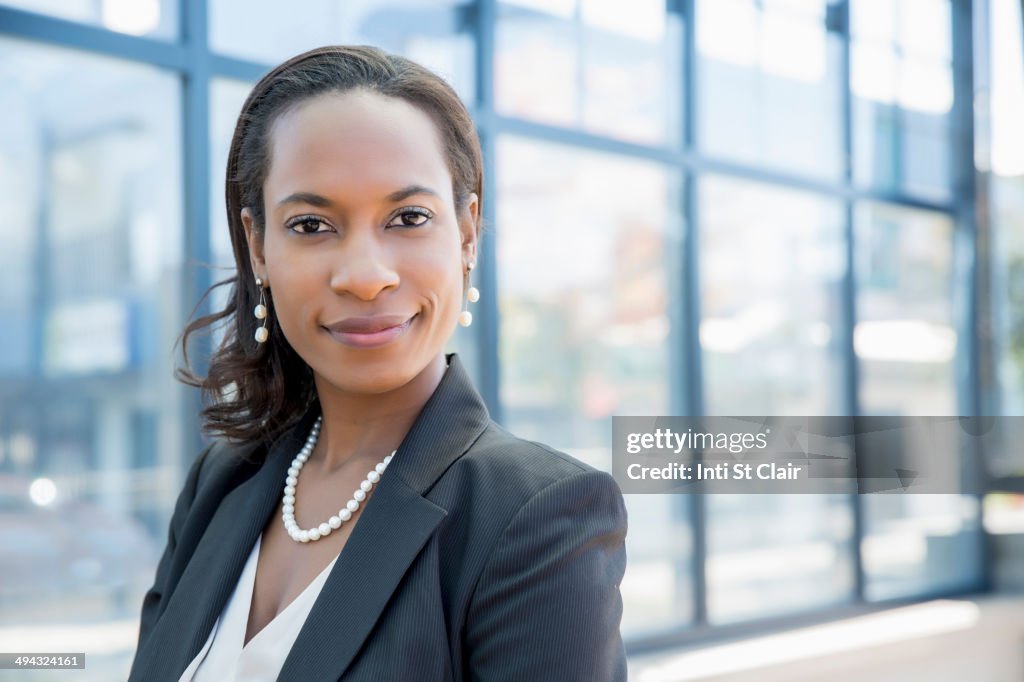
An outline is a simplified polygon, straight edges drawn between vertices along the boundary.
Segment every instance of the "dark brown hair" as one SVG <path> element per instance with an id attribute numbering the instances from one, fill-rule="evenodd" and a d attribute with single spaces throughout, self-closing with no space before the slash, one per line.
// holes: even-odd
<path id="1" fill-rule="evenodd" d="M 259 299 L 241 215 L 242 207 L 249 207 L 254 217 L 254 238 L 262 238 L 265 228 L 263 185 L 269 171 L 271 129 L 280 116 L 316 96 L 359 88 L 407 101 L 427 113 L 437 126 L 446 152 L 457 213 L 461 214 L 473 192 L 483 201 L 483 174 L 480 144 L 471 117 L 455 91 L 439 76 L 411 60 L 368 46 L 324 46 L 293 57 L 267 73 L 252 89 L 239 114 L 228 157 L 226 179 L 227 215 L 237 274 L 211 286 L 204 298 L 219 286 L 232 285 L 224 309 L 188 322 L 180 338 L 185 366 L 174 371 L 178 381 L 201 389 L 205 404 L 200 414 L 205 432 L 235 441 L 270 440 L 302 416 L 316 399 L 312 371 L 290 346 L 277 325 L 271 324 L 268 342 L 260 345 L 253 339 L 258 323 L 252 312 Z M 225 336 L 211 356 L 206 377 L 196 376 L 189 362 L 187 348 L 188 336 L 200 330 L 212 331 L 221 322 Z M 273 316 L 272 293 L 267 289 L 267 304 Z"/>

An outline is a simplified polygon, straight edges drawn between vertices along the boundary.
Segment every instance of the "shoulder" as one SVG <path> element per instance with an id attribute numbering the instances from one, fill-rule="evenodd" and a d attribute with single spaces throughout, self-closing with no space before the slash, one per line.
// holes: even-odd
<path id="1" fill-rule="evenodd" d="M 461 569 L 470 575 L 465 621 L 466 663 L 473 679 L 626 680 L 625 655 L 620 636 L 621 602 L 619 586 L 625 572 L 627 517 L 622 495 L 614 479 L 607 473 L 547 445 L 514 436 L 492 424 L 456 464 L 471 472 L 465 493 L 470 502 L 465 514 L 455 514 L 458 533 L 451 533 L 458 542 L 450 549 Z M 525 646 L 531 655 L 521 656 Z"/>
<path id="2" fill-rule="evenodd" d="M 492 420 L 474 443 L 445 473 L 427 496 L 454 515 L 458 522 L 486 528 L 485 534 L 493 540 L 516 518 L 569 515 L 578 520 L 580 516 L 612 516 L 624 523 L 625 511 L 621 491 L 610 474 L 548 445 L 518 437 Z"/>
<path id="3" fill-rule="evenodd" d="M 260 451 L 260 446 L 257 442 L 238 443 L 222 440 L 214 440 L 202 451 L 193 464 L 187 478 L 193 489 L 193 496 L 196 501 L 211 498 L 218 500 L 233 488 L 245 481 L 263 465 L 263 459 L 257 457 Z"/>
<path id="4" fill-rule="evenodd" d="M 456 464 L 488 476 L 500 476 L 505 492 L 535 493 L 542 489 L 563 479 L 580 476 L 607 475 L 586 462 L 543 443 L 522 438 L 513 434 L 492 420 L 479 437 Z"/>

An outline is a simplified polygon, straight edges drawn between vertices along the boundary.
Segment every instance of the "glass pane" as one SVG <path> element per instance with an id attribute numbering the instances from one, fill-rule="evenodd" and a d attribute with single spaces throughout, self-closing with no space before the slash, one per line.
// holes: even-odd
<path id="1" fill-rule="evenodd" d="M 869 43 L 892 48 L 907 56 L 948 63 L 951 59 L 951 9 L 949 0 L 854 0 L 850 5 L 851 34 L 858 42 Z"/>
<path id="2" fill-rule="evenodd" d="M 709 155 L 826 178 L 839 178 L 842 172 L 840 65 L 841 41 L 825 31 L 824 16 L 825 0 L 812 3 L 775 3 L 763 9 L 753 0 L 696 0 L 698 143 Z"/>
<path id="3" fill-rule="evenodd" d="M 89 25 L 126 34 L 170 41 L 177 40 L 179 33 L 178 0 L 104 0 L 100 2 L 93 0 L 0 0 L 1 5 Z"/>
<path id="4" fill-rule="evenodd" d="M 1024 415 L 1024 232 L 1019 228 L 1024 222 L 1024 125 L 1024 50 L 1024 21 L 1021 4 L 1016 0 L 993 0 L 990 4 L 990 34 L 989 57 L 991 68 L 990 141 L 990 192 L 994 263 L 994 303 L 999 383 L 1001 390 L 1001 413 L 1009 415 Z M 1018 452 L 1011 466 L 1024 468 L 1024 457 Z"/>
<path id="5" fill-rule="evenodd" d="M 720 177 L 705 177 L 699 181 L 701 310 L 700 340 L 703 352 L 706 414 L 718 415 L 775 415 L 783 410 L 793 415 L 831 415 L 843 413 L 842 340 L 839 330 L 842 280 L 846 270 L 842 204 L 816 195 Z"/>
<path id="6" fill-rule="evenodd" d="M 669 414 L 669 299 L 679 262 L 678 174 L 656 164 L 502 136 L 497 149 L 497 241 L 502 396 L 509 427 L 518 434 L 576 452 L 597 465 L 610 469 L 611 415 L 650 415 Z"/>
<path id="7" fill-rule="evenodd" d="M 706 496 L 708 529 L 706 566 L 708 617 L 713 624 L 722 624 L 818 609 L 850 601 L 853 597 L 855 570 L 852 559 L 853 514 L 849 496 L 817 494 L 711 494 Z"/>
<path id="8" fill-rule="evenodd" d="M 991 83 L 989 113 L 990 136 L 989 148 L 991 171 L 997 175 L 1008 178 L 1024 176 L 1024 126 L 1020 125 L 1024 117 L 1024 34 L 1024 7 L 1016 0 L 990 0 L 990 38 L 988 48 Z"/>
<path id="9" fill-rule="evenodd" d="M 496 107 L 501 114 L 607 135 L 635 142 L 658 145 L 678 145 L 681 122 L 680 108 L 682 47 L 681 26 L 678 14 L 666 12 L 664 0 L 645 0 L 628 3 L 588 0 L 546 6 L 520 1 L 499 3 L 496 37 L 495 74 Z"/>
<path id="10" fill-rule="evenodd" d="M 977 498 L 969 495 L 941 494 L 871 494 L 862 496 L 866 532 L 861 548 L 866 581 L 865 594 L 869 600 L 881 600 L 922 595 L 945 590 L 965 589 L 978 586 L 981 580 L 981 561 L 985 554 L 980 529 L 980 505 Z"/>
<path id="11" fill-rule="evenodd" d="M 994 311 L 996 333 L 995 338 L 1001 406 L 1000 413 L 1007 415 L 1024 415 L 1024 230 L 1019 229 L 1024 222 L 1024 173 L 1006 176 L 994 173 L 990 180 L 991 211 L 993 232 L 994 274 Z M 1018 452 L 1016 460 L 1024 471 L 1024 452 Z"/>
<path id="12" fill-rule="evenodd" d="M 958 339 L 953 314 L 953 291 L 967 286 L 953 281 L 953 224 L 948 215 L 875 203 L 859 204 L 855 213 L 857 317 L 854 339 L 860 374 L 860 405 L 862 414 L 897 415 L 957 415 L 954 363 Z M 883 495 L 863 495 L 866 533 L 862 545 L 868 599 L 881 600 L 973 585 L 979 578 L 981 551 L 979 501 L 969 496 L 926 494 Z"/>
<path id="13" fill-rule="evenodd" d="M 805 193 L 720 177 L 704 177 L 699 183 L 701 298 L 702 319 L 700 333 L 704 365 L 706 414 L 715 415 L 830 415 L 843 413 L 842 337 L 838 331 L 842 280 L 846 270 L 842 204 Z M 855 575 L 850 551 L 853 523 L 849 498 L 839 495 L 759 495 L 715 494 L 705 496 L 708 524 L 707 590 L 709 619 L 717 624 L 817 608 L 851 599 Z"/>
<path id="14" fill-rule="evenodd" d="M 936 61 L 947 62 L 951 60 L 951 15 L 950 0 L 900 0 L 898 7 L 899 36 L 898 45 L 905 54 L 928 58 Z M 854 2 L 852 6 L 872 4 L 868 1 Z"/>
<path id="15" fill-rule="evenodd" d="M 152 68 L 49 46 L 0 38 L 0 107 L 5 112 L 0 134 L 0 234 L 0 313 L 5 325 L 0 337 L 0 590 L 0 615 L 6 645 L 29 651 L 89 651 L 88 680 L 125 679 L 136 644 L 138 608 L 166 538 L 166 524 L 179 488 L 183 455 L 181 390 L 173 378 L 172 344 L 180 329 L 182 250 L 181 135 L 179 79 L 174 75 Z"/>
<path id="16" fill-rule="evenodd" d="M 224 78 L 212 78 L 210 85 L 210 190 L 210 233 L 211 263 L 210 282 L 215 283 L 235 275 L 236 271 L 228 223 L 225 194 L 226 171 L 227 159 L 237 118 L 253 84 Z M 230 294 L 230 286 L 223 286 L 214 290 L 208 299 L 210 312 L 224 309 Z M 222 341 L 225 329 L 219 324 L 213 331 L 209 348 L 216 348 Z"/>
<path id="17" fill-rule="evenodd" d="M 653 163 L 502 136 L 497 143 L 497 265 L 500 319 L 501 393 L 507 427 L 517 435 L 549 444 L 604 469 L 610 469 L 611 415 L 669 415 L 670 299 L 679 280 L 680 179 L 677 173 Z M 626 603 L 623 629 L 627 636 L 651 629 L 660 630 L 690 621 L 692 610 L 689 557 L 691 540 L 681 496 L 626 496 L 630 515 L 630 562 L 622 587 Z"/>
<path id="18" fill-rule="evenodd" d="M 232 274 L 235 266 L 227 219 L 225 199 L 226 166 L 231 142 L 238 116 L 253 84 L 222 78 L 215 78 L 211 81 L 210 100 L 210 175 L 212 182 L 210 197 L 211 249 L 214 263 L 219 267 L 229 269 L 216 272 L 213 278 L 216 282 Z"/>
<path id="19" fill-rule="evenodd" d="M 474 39 L 469 18 L 469 0 L 310 0 L 302 3 L 301 10 L 275 0 L 208 0 L 210 48 L 215 52 L 263 63 L 275 64 L 312 48 L 330 44 L 369 44 L 412 59 L 436 72 L 449 82 L 466 102 L 474 101 Z"/>
<path id="20" fill-rule="evenodd" d="M 951 30 L 948 0 L 903 0 L 899 4 L 856 2 L 851 4 L 852 37 L 851 46 L 851 71 L 854 177 L 859 184 L 911 194 L 938 201 L 949 199 L 951 191 L 951 153 L 952 137 L 950 117 L 953 101 L 953 84 L 951 60 Z"/>
<path id="21" fill-rule="evenodd" d="M 849 5 L 851 35 L 861 39 L 888 45 L 894 44 L 897 39 L 897 27 L 899 8 L 899 2 L 871 0 L 854 0 Z"/>
<path id="22" fill-rule="evenodd" d="M 626 494 L 625 498 L 629 522 L 626 540 L 627 568 L 619 588 L 623 599 L 622 635 L 627 640 L 654 635 L 692 622 L 694 605 L 692 559 L 693 550 L 692 521 L 687 508 L 687 495 L 657 494 Z"/>
<path id="23" fill-rule="evenodd" d="M 954 368 L 958 339 L 953 317 L 953 293 L 956 286 L 953 273 L 953 225 L 948 215 L 876 203 L 863 203 L 855 211 L 855 241 L 857 321 L 854 334 L 854 344 L 860 373 L 859 401 L 862 414 L 895 415 L 957 415 Z"/>

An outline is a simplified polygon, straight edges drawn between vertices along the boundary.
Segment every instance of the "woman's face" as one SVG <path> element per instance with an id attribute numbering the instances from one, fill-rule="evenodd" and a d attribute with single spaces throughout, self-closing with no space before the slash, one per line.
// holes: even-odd
<path id="1" fill-rule="evenodd" d="M 271 128 L 271 165 L 263 189 L 266 224 L 262 238 L 253 232 L 251 211 L 241 211 L 254 271 L 272 291 L 270 325 L 277 324 L 293 348 L 319 377 L 343 392 L 382 393 L 406 385 L 442 352 L 461 311 L 466 263 L 476 260 L 478 197 L 473 193 L 461 215 L 456 215 L 449 172 L 439 133 L 429 115 L 406 101 L 358 90 L 315 97 L 280 117 Z"/>

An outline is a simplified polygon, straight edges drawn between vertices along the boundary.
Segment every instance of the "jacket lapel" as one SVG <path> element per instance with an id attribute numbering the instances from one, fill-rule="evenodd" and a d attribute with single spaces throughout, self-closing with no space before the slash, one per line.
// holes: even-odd
<path id="1" fill-rule="evenodd" d="M 446 373 L 403 441 L 387 471 L 372 494 L 310 612 L 282 668 L 280 679 L 335 680 L 342 676 L 361 647 L 408 568 L 448 512 L 423 496 L 446 469 L 464 453 L 489 424 L 489 414 L 456 355 L 451 353 Z"/>
<path id="2" fill-rule="evenodd" d="M 147 644 L 148 654 L 144 658 L 148 664 L 139 679 L 164 679 L 170 670 L 180 674 L 201 649 L 231 595 L 254 544 L 276 506 L 287 468 L 295 451 L 300 447 L 319 410 L 310 410 L 296 426 L 285 433 L 270 447 L 269 454 L 256 473 L 227 494 L 212 517 Z M 244 475 L 244 470 L 259 466 L 258 462 L 238 460 L 239 475 Z M 237 453 L 227 450 L 222 456 L 233 457 Z"/>

